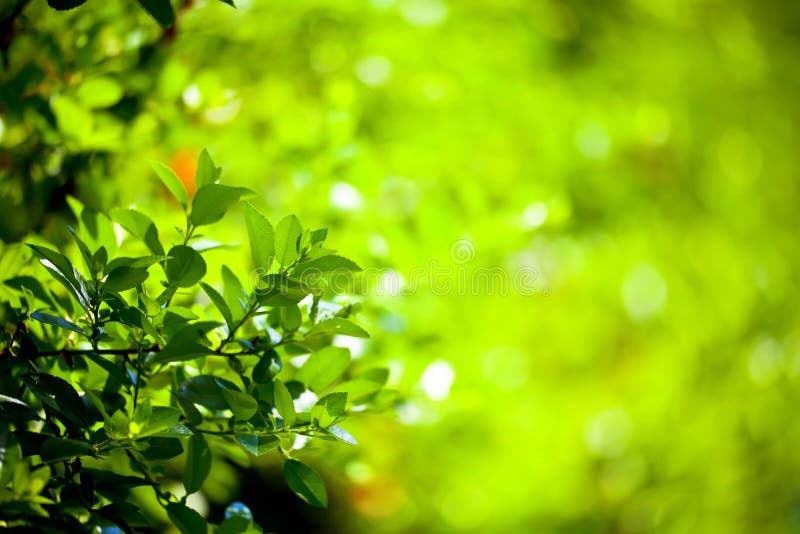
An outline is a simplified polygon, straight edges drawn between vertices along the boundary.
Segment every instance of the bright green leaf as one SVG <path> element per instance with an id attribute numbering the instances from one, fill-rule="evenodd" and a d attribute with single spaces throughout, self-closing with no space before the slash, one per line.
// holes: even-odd
<path id="1" fill-rule="evenodd" d="M 182 183 L 174 171 L 167 166 L 159 162 L 151 161 L 151 166 L 162 182 L 170 191 L 182 207 L 186 210 L 188 205 L 188 195 Z M 168 0 L 162 0 L 164 1 L 168 3 Z"/>
<path id="2" fill-rule="evenodd" d="M 346 348 L 329 346 L 311 354 L 296 375 L 296 379 L 302 382 L 310 389 L 314 391 L 321 391 L 333 383 L 345 372 L 349 365 L 351 358 L 350 351 Z"/>
<path id="3" fill-rule="evenodd" d="M 274 393 L 275 407 L 282 418 L 284 427 L 290 427 L 296 422 L 296 413 L 292 396 L 284 384 L 280 381 L 276 379 L 274 381 Z"/>
<path id="4" fill-rule="evenodd" d="M 302 231 L 302 227 L 298 219 L 295 215 L 288 215 L 281 220 L 277 225 L 275 229 L 275 255 L 277 260 L 282 266 L 286 266 L 290 264 L 298 258 L 297 242 L 301 235 Z"/>

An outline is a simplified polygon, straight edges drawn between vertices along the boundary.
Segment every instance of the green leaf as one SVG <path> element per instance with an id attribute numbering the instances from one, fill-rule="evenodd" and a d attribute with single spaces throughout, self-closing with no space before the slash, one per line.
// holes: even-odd
<path id="1" fill-rule="evenodd" d="M 220 312 L 229 328 L 232 329 L 234 325 L 234 322 L 231 311 L 223 296 L 218 293 L 214 288 L 200 281 L 200 285 L 204 291 Z"/>
<path id="2" fill-rule="evenodd" d="M 84 455 L 94 455 L 94 449 L 90 443 L 84 441 L 69 439 L 50 438 L 43 443 L 41 449 L 41 456 L 43 461 L 50 463 L 70 459 Z"/>
<path id="3" fill-rule="evenodd" d="M 186 465 L 183 474 L 183 483 L 187 494 L 191 494 L 200 490 L 210 471 L 212 458 L 211 452 L 205 439 L 200 433 L 194 433 L 188 440 Z"/>
<path id="4" fill-rule="evenodd" d="M 207 150 L 203 149 L 199 155 L 195 180 L 198 189 L 210 184 L 216 183 L 219 178 L 221 172 L 220 168 L 216 167 Z"/>
<path id="5" fill-rule="evenodd" d="M 293 273 L 297 277 L 326 273 L 337 271 L 344 272 L 352 272 L 362 270 L 359 266 L 352 261 L 341 256 L 333 255 L 327 255 L 298 264 Z"/>
<path id="6" fill-rule="evenodd" d="M 199 404 L 213 410 L 222 410 L 229 409 L 229 405 L 222 393 L 221 389 L 229 389 L 238 391 L 236 385 L 222 378 L 210 375 L 199 375 L 193 377 L 181 384 L 179 388 L 179 395 L 190 402 Z"/>
<path id="7" fill-rule="evenodd" d="M 241 283 L 236 276 L 226 265 L 222 265 L 223 292 L 224 298 L 228 305 L 234 321 L 241 319 L 249 308 L 250 297 L 244 289 Z"/>
<path id="8" fill-rule="evenodd" d="M 278 223 L 275 229 L 275 255 L 277 260 L 281 266 L 287 266 L 300 256 L 297 249 L 297 244 L 302 232 L 302 227 L 297 217 L 293 214 L 285 217 Z"/>
<path id="9" fill-rule="evenodd" d="M 15 469 L 22 459 L 22 451 L 13 433 L 8 430 L 8 428 L 4 428 L 0 435 L 0 488 L 5 488 L 7 484 L 13 478 Z"/>
<path id="10" fill-rule="evenodd" d="M 109 273 L 114 270 L 121 267 L 127 267 L 140 269 L 145 268 L 162 261 L 168 260 L 169 256 L 163 256 L 153 255 L 151 256 L 145 256 L 133 258 L 129 257 L 120 257 L 116 258 L 107 264 L 106 268 L 106 272 Z"/>
<path id="11" fill-rule="evenodd" d="M 146 268 L 142 268 L 123 266 L 114 269 L 109 273 L 102 287 L 103 292 L 117 292 L 132 289 L 141 284 L 148 278 L 149 274 Z"/>
<path id="12" fill-rule="evenodd" d="M 321 478 L 316 471 L 296 459 L 289 459 L 284 464 L 284 476 L 291 490 L 307 503 L 313 506 L 323 508 L 327 507 L 327 496 L 324 484 Z"/>
<path id="13" fill-rule="evenodd" d="M 139 445 L 143 444 L 144 448 L 141 450 L 143 455 L 146 460 L 151 461 L 165 460 L 173 458 L 183 453 L 183 447 L 179 438 L 163 437 L 150 437 L 142 440 Z"/>
<path id="14" fill-rule="evenodd" d="M 357 445 L 358 443 L 352 435 L 341 427 L 333 425 L 327 428 L 328 432 L 339 440 L 351 445 Z"/>
<path id="15" fill-rule="evenodd" d="M 345 414 L 345 410 L 347 401 L 347 393 L 337 392 L 326 395 L 321 398 L 312 408 L 311 413 L 312 423 L 322 428 L 329 427 Z"/>
<path id="16" fill-rule="evenodd" d="M 157 228 L 151 219 L 145 215 L 132 209 L 113 209 L 111 212 L 111 218 L 131 234 L 144 242 L 153 254 L 157 256 L 164 256 L 164 251 L 163 246 L 159 240 Z"/>
<path id="17" fill-rule="evenodd" d="M 251 375 L 254 382 L 259 383 L 268 383 L 282 370 L 282 363 L 280 358 L 274 350 L 269 349 L 262 355 L 257 363 L 254 367 Z"/>
<path id="18" fill-rule="evenodd" d="M 58 415 L 61 420 L 80 427 L 85 426 L 89 421 L 85 407 L 78 394 L 70 383 L 58 377 L 44 373 L 34 373 L 23 376 L 22 380 L 31 392 L 38 397 L 49 410 Z"/>
<path id="19" fill-rule="evenodd" d="M 236 420 L 244 421 L 248 420 L 254 416 L 258 410 L 258 402 L 250 396 L 244 393 L 238 391 L 222 388 L 221 392 L 226 402 L 232 411 Z"/>
<path id="20" fill-rule="evenodd" d="M 164 348 L 152 360 L 153 363 L 163 363 L 168 362 L 183 361 L 209 354 L 213 354 L 213 350 L 207 345 L 208 342 L 206 337 L 207 333 L 217 327 L 219 323 L 211 321 L 201 321 L 186 326 L 179 330 L 169 338 Z"/>
<path id="21" fill-rule="evenodd" d="M 338 317 L 334 317 L 318 323 L 312 327 L 306 335 L 306 337 L 312 337 L 318 335 L 343 335 L 364 338 L 368 338 L 369 334 L 362 328 L 346 319 Z"/>
<path id="22" fill-rule="evenodd" d="M 31 244 L 27 244 L 36 254 L 40 256 L 40 263 L 50 272 L 51 276 L 61 283 L 78 302 L 84 310 L 88 312 L 90 305 L 86 282 L 77 272 L 67 258 L 61 254 L 51 249 Z"/>
<path id="23" fill-rule="evenodd" d="M 236 439 L 247 451 L 256 456 L 261 456 L 277 448 L 279 444 L 279 439 L 273 435 L 258 435 L 250 433 L 236 433 Z"/>
<path id="24" fill-rule="evenodd" d="M 178 424 L 181 414 L 180 410 L 172 407 L 164 406 L 156 406 L 152 408 L 152 412 L 139 434 L 140 437 L 144 437 L 162 433 Z"/>
<path id="25" fill-rule="evenodd" d="M 191 247 L 184 245 L 178 245 L 169 250 L 168 256 L 170 257 L 166 264 L 166 272 L 168 280 L 179 287 L 191 287 L 201 280 L 206 273 L 206 263 L 200 254 Z"/>
<path id="26" fill-rule="evenodd" d="M 275 232 L 270 222 L 253 206 L 248 202 L 244 202 L 244 217 L 247 228 L 253 262 L 256 269 L 263 269 L 265 275 L 272 263 L 272 259 L 275 253 Z"/>
<path id="27" fill-rule="evenodd" d="M 167 513 L 171 522 L 180 530 L 182 534 L 207 534 L 207 526 L 206 522 L 200 514 L 194 510 L 180 503 L 171 503 L 166 506 Z"/>
<path id="28" fill-rule="evenodd" d="M 86 79 L 78 88 L 76 94 L 78 99 L 86 106 L 90 108 L 106 108 L 114 105 L 121 99 L 124 93 L 122 86 L 115 79 L 105 76 Z"/>
<path id="29" fill-rule="evenodd" d="M 296 413 L 292 396 L 284 384 L 280 380 L 276 379 L 274 381 L 274 392 L 275 408 L 281 416 L 283 420 L 283 424 L 284 428 L 292 426 L 296 420 Z"/>
<path id="30" fill-rule="evenodd" d="M 304 383 L 310 389 L 314 391 L 321 391 L 337 380 L 347 369 L 350 363 L 351 357 L 349 349 L 340 347 L 329 346 L 311 354 L 294 378 Z"/>
<path id="31" fill-rule="evenodd" d="M 168 28 L 173 25 L 175 18 L 175 13 L 169 0 L 138 0 L 139 4 L 164 28 Z"/>
<path id="32" fill-rule="evenodd" d="M 192 207 L 190 218 L 193 225 L 198 226 L 211 224 L 219 221 L 232 206 L 237 203 L 242 193 L 242 189 L 225 185 L 212 183 L 204 186 L 197 190 L 192 203 Z"/>
<path id="33" fill-rule="evenodd" d="M 182 183 L 174 171 L 160 162 L 150 161 L 151 166 L 162 182 L 170 191 L 182 207 L 186 210 L 188 205 L 188 195 Z M 163 3 L 169 4 L 169 0 L 163 0 Z M 156 1 L 153 3 L 162 3 L 162 1 Z"/>
<path id="34" fill-rule="evenodd" d="M 77 333 L 85 337 L 89 337 L 87 333 L 85 333 L 81 327 L 65 319 L 42 312 L 33 312 L 31 317 L 41 322 L 57 326 Z"/>
<path id="35" fill-rule="evenodd" d="M 310 232 L 310 241 L 312 245 L 318 244 L 322 244 L 326 240 L 328 232 L 327 228 L 320 229 L 314 230 Z"/>

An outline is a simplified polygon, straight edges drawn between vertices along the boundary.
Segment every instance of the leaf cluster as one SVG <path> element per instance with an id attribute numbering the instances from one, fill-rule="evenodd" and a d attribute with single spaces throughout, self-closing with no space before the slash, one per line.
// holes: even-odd
<path id="1" fill-rule="evenodd" d="M 382 368 L 363 369 L 353 364 L 349 349 L 332 345 L 334 336 L 369 337 L 353 319 L 359 306 L 338 307 L 324 300 L 331 294 L 326 280 L 337 272 L 354 273 L 360 267 L 326 247 L 327 229 L 305 229 L 294 214 L 283 218 L 274 226 L 250 201 L 252 190 L 220 183 L 221 171 L 204 150 L 197 163 L 197 192 L 191 199 L 171 168 L 154 162 L 153 170 L 181 207 L 186 226 L 177 230 L 177 244 L 167 245 L 156 222 L 140 211 L 123 207 L 104 214 L 69 200 L 79 224 L 70 230 L 79 261 L 74 262 L 64 253 L 38 242 L 27 245 L 41 266 L 36 275 L 14 275 L 2 282 L 10 299 L 1 303 L 4 327 L 0 335 L 0 515 L 7 525 L 40 525 L 59 532 L 114 525 L 129 533 L 151 524 L 145 513 L 127 497 L 131 489 L 146 485 L 172 522 L 184 533 L 206 532 L 206 521 L 185 503 L 187 496 L 202 489 L 216 460 L 224 459 L 240 463 L 271 453 L 283 458 L 286 483 L 303 500 L 313 506 L 327 506 L 325 485 L 317 472 L 294 456 L 298 450 L 325 441 L 356 443 L 341 424 L 356 413 L 383 408 L 393 401 L 393 393 L 384 388 L 389 372 Z M 255 275 L 245 277 L 222 265 L 219 287 L 207 282 L 208 270 L 199 233 L 241 205 Z M 257 532 L 259 527 L 238 517 L 228 519 L 216 528 L 218 532 Z M 181 498 L 168 491 L 169 467 L 178 464 L 185 492 Z M 119 243 L 113 224 L 123 228 L 127 236 Z"/>

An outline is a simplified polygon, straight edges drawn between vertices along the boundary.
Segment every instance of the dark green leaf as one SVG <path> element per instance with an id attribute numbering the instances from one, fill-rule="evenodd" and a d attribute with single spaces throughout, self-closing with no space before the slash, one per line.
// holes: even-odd
<path id="1" fill-rule="evenodd" d="M 175 14 L 171 5 L 170 0 L 138 0 L 139 4 L 164 28 L 168 28 L 173 25 L 175 18 Z"/>
<path id="2" fill-rule="evenodd" d="M 81 327 L 65 319 L 41 312 L 31 312 L 31 317 L 41 322 L 57 326 L 77 333 L 88 338 L 89 336 L 85 333 Z"/>
<path id="3" fill-rule="evenodd" d="M 284 476 L 291 490 L 307 503 L 313 506 L 323 508 L 327 506 L 327 496 L 324 484 L 320 476 L 311 468 L 296 459 L 288 459 L 284 465 Z"/>
<path id="4" fill-rule="evenodd" d="M 219 377 L 208 375 L 200 375 L 191 378 L 183 383 L 179 389 L 179 395 L 190 402 L 199 404 L 213 410 L 222 410 L 229 409 L 227 402 L 222 394 L 221 389 L 239 390 L 234 384 Z"/>
<path id="5" fill-rule="evenodd" d="M 180 419 L 181 413 L 178 409 L 172 407 L 162 406 L 156 406 L 152 408 L 151 414 L 138 435 L 141 437 L 163 433 L 164 431 L 174 427 Z"/>
<path id="6" fill-rule="evenodd" d="M 183 447 L 179 439 L 166 437 L 150 437 L 143 440 L 145 448 L 141 451 L 146 460 L 153 461 L 170 459 L 180 455 L 183 451 Z"/>
<path id="7" fill-rule="evenodd" d="M 272 259 L 275 253 L 275 233 L 271 224 L 254 206 L 248 202 L 244 202 L 244 216 L 247 228 L 253 262 L 256 269 L 262 269 L 265 275 L 272 263 Z"/>
<path id="8" fill-rule="evenodd" d="M 254 367 L 251 375 L 254 382 L 259 383 L 266 383 L 271 381 L 282 369 L 282 363 L 280 358 L 274 350 L 267 350 L 261 357 L 258 362 Z"/>
<path id="9" fill-rule="evenodd" d="M 166 272 L 168 280 L 172 283 L 180 287 L 191 287 L 201 280 L 206 273 L 206 264 L 201 255 L 191 247 L 184 245 L 177 245 L 170 250 L 168 254 L 170 258 L 166 264 Z"/>
<path id="10" fill-rule="evenodd" d="M 207 525 L 203 517 L 194 510 L 180 503 L 171 503 L 166 506 L 167 513 L 174 526 L 178 528 L 182 534 L 207 534 Z"/>
<path id="11" fill-rule="evenodd" d="M 282 267 L 290 264 L 299 257 L 297 243 L 302 232 L 302 227 L 298 219 L 295 215 L 288 215 L 281 220 L 277 225 L 275 229 L 275 257 Z"/>
<path id="12" fill-rule="evenodd" d="M 211 224 L 220 220 L 231 207 L 238 202 L 242 192 L 239 188 L 218 184 L 209 184 L 199 188 L 193 199 L 190 219 L 193 225 L 198 226 Z"/>
<path id="13" fill-rule="evenodd" d="M 296 375 L 296 379 L 302 382 L 310 389 L 314 391 L 321 391 L 333 383 L 345 372 L 349 365 L 351 357 L 350 352 L 347 348 L 329 346 L 311 354 Z"/>
<path id="14" fill-rule="evenodd" d="M 47 0 L 48 5 L 53 8 L 57 10 L 69 10 L 84 4 L 87 0 Z"/>
<path id="15" fill-rule="evenodd" d="M 199 490 L 210 472 L 212 458 L 210 450 L 204 437 L 200 433 L 195 433 L 188 439 L 186 464 L 183 475 L 183 483 L 187 494 L 191 494 Z"/>
<path id="16" fill-rule="evenodd" d="M 90 455 L 94 454 L 94 450 L 91 444 L 84 441 L 69 439 L 50 438 L 43 443 L 41 449 L 41 456 L 43 461 L 48 463 L 71 459 L 83 455 Z"/>
<path id="17" fill-rule="evenodd" d="M 186 210 L 188 205 L 188 195 L 182 183 L 174 171 L 160 162 L 150 161 L 151 166 L 162 182 L 170 191 L 182 207 Z M 174 14 L 168 0 L 139 0 L 147 10 L 146 4 L 151 4 L 154 6 L 167 6 L 172 18 L 168 24 L 162 24 L 162 26 L 167 26 L 171 25 L 174 18 Z M 154 15 L 157 20 L 159 18 Z"/>

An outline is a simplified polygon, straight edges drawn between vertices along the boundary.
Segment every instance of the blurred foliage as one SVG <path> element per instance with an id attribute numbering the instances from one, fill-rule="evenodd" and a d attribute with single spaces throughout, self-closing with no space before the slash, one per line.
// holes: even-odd
<path id="1" fill-rule="evenodd" d="M 206 145 L 234 182 L 249 186 L 267 197 L 267 214 L 295 212 L 315 226 L 330 226 L 360 265 L 384 269 L 365 296 L 365 312 L 381 335 L 350 349 L 392 369 L 389 383 L 410 393 L 396 421 L 366 419 L 352 430 L 363 448 L 328 457 L 349 475 L 331 493 L 336 503 L 321 529 L 342 531 L 505 532 L 793 532 L 800 528 L 799 429 L 792 416 L 800 374 L 800 337 L 796 317 L 798 118 L 800 4 L 788 1 L 648 0 L 500 0 L 491 2 L 428 0 L 306 0 L 288 3 L 248 0 L 233 9 L 218 2 L 197 2 L 165 33 L 143 11 L 110 1 L 59 14 L 34 1 L 15 21 L 1 86 L 2 240 L 16 241 L 32 231 L 62 243 L 66 192 L 101 211 L 122 202 L 167 214 L 167 193 L 148 180 L 147 158 L 168 160 L 189 187 L 198 148 Z M 511 276 L 535 268 L 534 291 L 440 291 L 414 273 L 448 267 L 452 280 L 495 265 Z M 244 233 L 238 221 L 226 219 L 212 238 L 225 242 Z M 416 290 L 397 295 L 385 290 L 398 273 Z M 246 251 L 226 253 L 225 263 L 246 265 Z"/>

